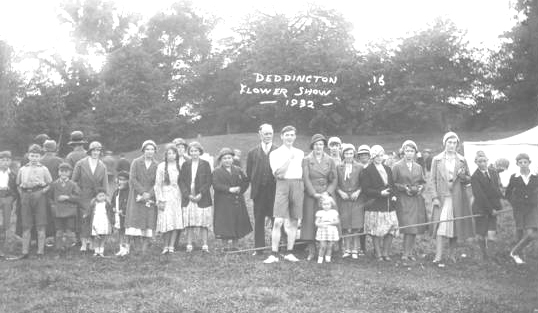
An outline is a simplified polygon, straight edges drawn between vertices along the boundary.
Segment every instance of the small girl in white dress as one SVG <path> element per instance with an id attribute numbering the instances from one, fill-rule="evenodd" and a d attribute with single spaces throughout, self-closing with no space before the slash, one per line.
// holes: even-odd
<path id="1" fill-rule="evenodd" d="M 111 205 L 107 201 L 107 197 L 106 190 L 99 188 L 95 197 L 91 202 L 91 225 L 92 229 L 91 233 L 94 240 L 94 256 L 104 257 L 104 248 L 106 236 L 111 235 L 112 230 L 113 211 Z"/>
<path id="2" fill-rule="evenodd" d="M 336 205 L 335 201 L 332 197 L 325 195 L 320 198 L 320 206 L 322 209 L 317 211 L 316 214 L 315 224 L 317 228 L 316 239 L 319 243 L 318 259 L 318 263 L 322 263 L 325 256 L 325 263 L 330 263 L 334 243 L 339 241 L 339 236 L 338 225 L 340 224 L 338 211 L 336 209 Z"/>

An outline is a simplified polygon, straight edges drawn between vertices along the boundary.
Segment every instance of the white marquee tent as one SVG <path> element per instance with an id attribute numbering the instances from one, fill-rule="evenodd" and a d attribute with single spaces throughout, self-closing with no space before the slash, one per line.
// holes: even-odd
<path id="1" fill-rule="evenodd" d="M 507 138 L 496 140 L 469 142 L 463 142 L 465 157 L 472 175 L 472 173 L 476 170 L 476 165 L 474 162 L 475 153 L 480 150 L 484 151 L 491 163 L 500 158 L 505 158 L 510 161 L 510 165 L 507 171 L 501 173 L 501 181 L 505 187 L 508 183 L 510 175 L 519 170 L 515 162 L 516 155 L 523 152 L 529 154 L 531 161 L 531 171 L 538 174 L 538 126 L 533 128 L 519 134 Z"/>

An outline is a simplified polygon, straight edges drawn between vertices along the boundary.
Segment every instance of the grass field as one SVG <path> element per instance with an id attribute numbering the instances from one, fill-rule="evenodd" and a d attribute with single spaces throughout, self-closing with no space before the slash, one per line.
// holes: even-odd
<path id="1" fill-rule="evenodd" d="M 268 265 L 262 263 L 263 259 L 249 254 L 226 255 L 220 251 L 221 243 L 214 240 L 210 241 L 210 255 L 196 249 L 191 255 L 181 251 L 166 257 L 159 256 L 160 243 L 157 237 L 148 256 L 134 254 L 127 258 L 95 258 L 72 251 L 63 257 L 50 250 L 44 258 L 0 263 L 0 312 L 101 312 L 340 312 L 523 312 L 538 312 L 538 245 L 527 249 L 525 266 L 515 266 L 506 256 L 513 241 L 513 220 L 510 213 L 500 217 L 498 252 L 491 262 L 481 262 L 476 244 L 472 242 L 462 243 L 458 250 L 459 259 L 457 263 L 448 263 L 446 268 L 440 269 L 431 265 L 434 244 L 429 236 L 420 237 L 418 245 L 418 261 L 411 264 L 403 264 L 399 259 L 401 252 L 401 238 L 396 239 L 393 246 L 393 261 L 379 263 L 372 258 L 370 242 L 368 255 L 356 261 L 337 259 L 332 263 L 320 265 L 304 260 L 305 255 L 299 252 L 301 261 L 297 263 L 282 262 Z M 399 146 L 403 139 L 414 138 L 422 146 L 440 150 L 439 136 L 403 136 L 360 137 L 352 143 L 383 143 L 389 150 Z M 203 137 L 202 142 L 212 155 L 225 144 L 246 150 L 257 142 L 254 135 Z M 118 248 L 112 237 L 104 254 L 111 255 Z M 253 238 L 252 233 L 240 242 L 243 248 L 252 247 Z M 479 134 L 466 135 L 465 139 L 486 139 Z M 301 136 L 299 146 L 305 148 L 309 138 Z M 501 138 L 514 133 L 500 133 L 490 138 Z M 12 252 L 20 251 L 20 245 L 16 242 Z M 248 206 L 250 211 L 253 205 L 249 199 Z"/>

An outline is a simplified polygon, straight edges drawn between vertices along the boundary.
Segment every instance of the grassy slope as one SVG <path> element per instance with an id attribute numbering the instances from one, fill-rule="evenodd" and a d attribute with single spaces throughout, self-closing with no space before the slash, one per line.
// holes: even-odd
<path id="1" fill-rule="evenodd" d="M 422 258 L 415 264 L 405 267 L 401 262 L 377 263 L 369 256 L 356 262 L 336 259 L 335 263 L 321 266 L 304 261 L 294 264 L 283 262 L 271 265 L 262 264 L 260 259 L 246 254 L 225 256 L 215 251 L 221 244 L 211 239 L 212 254 L 203 256 L 199 250 L 188 256 L 182 251 L 168 257 L 159 257 L 159 240 L 155 241 L 151 255 L 147 256 L 134 255 L 128 259 L 95 259 L 71 251 L 67 257 L 59 258 L 52 251 L 42 260 L 33 259 L 17 262 L 0 262 L 0 296 L 0 312 L 218 312 L 488 312 L 532 312 L 538 308 L 538 250 L 536 246 L 527 250 L 528 264 L 523 267 L 515 267 L 506 256 L 513 237 L 513 221 L 509 213 L 500 218 L 500 239 L 497 263 L 483 264 L 477 256 L 478 250 L 474 244 L 462 244 L 459 250 L 469 256 L 441 270 L 430 266 L 434 246 L 428 235 L 421 238 L 417 248 Z M 356 137 L 350 142 L 371 144 L 382 142 L 388 150 L 396 148 L 405 138 L 413 138 L 423 147 L 440 148 L 439 135 L 432 136 L 424 135 L 392 135 L 375 137 L 363 136 Z M 257 142 L 255 135 L 242 135 L 208 137 L 201 140 L 212 155 L 222 146 L 229 145 L 246 150 Z M 493 134 L 463 134 L 463 139 L 503 138 L 516 132 Z M 396 260 L 401 252 L 401 239 L 397 239 L 393 246 Z M 243 247 L 251 247 L 253 239 L 252 233 L 240 242 Z M 306 148 L 309 138 L 300 136 L 298 147 Z M 112 241 L 106 252 L 110 254 L 117 249 Z M 253 204 L 248 200 L 249 212 Z M 351 139 L 344 136 L 344 141 Z"/>

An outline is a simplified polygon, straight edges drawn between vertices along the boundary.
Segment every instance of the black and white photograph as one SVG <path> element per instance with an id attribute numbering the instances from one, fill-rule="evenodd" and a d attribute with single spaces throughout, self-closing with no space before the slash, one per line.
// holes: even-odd
<path id="1" fill-rule="evenodd" d="M 387 0 L 383 1 L 305 0 L 21 0 L 0 2 L 0 313 L 247 313 L 254 312 L 453 313 L 538 313 L 538 0 Z"/>

